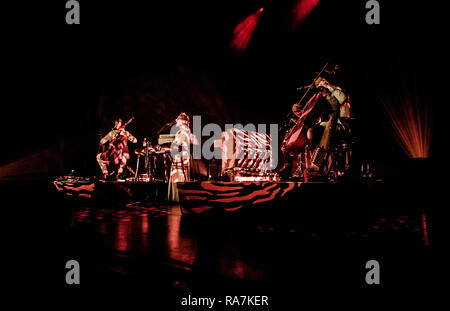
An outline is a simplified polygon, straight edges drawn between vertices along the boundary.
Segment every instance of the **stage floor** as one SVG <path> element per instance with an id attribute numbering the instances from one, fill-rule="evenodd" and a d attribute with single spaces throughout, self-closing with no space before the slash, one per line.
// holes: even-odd
<path id="1" fill-rule="evenodd" d="M 115 201 L 108 194 L 107 198 L 67 195 L 48 185 L 30 185 L 27 190 L 21 185 L 1 189 L 17 198 L 26 199 L 20 210 L 20 218 L 7 218 L 12 225 L 11 234 L 22 231 L 24 219 L 47 232 L 57 244 L 52 244 L 52 252 L 42 254 L 46 260 L 58 253 L 57 277 L 64 287 L 64 263 L 71 258 L 79 261 L 82 271 L 82 287 L 96 293 L 99 289 L 117 293 L 129 288 L 150 298 L 149 306 L 158 305 L 154 300 L 163 299 L 167 310 L 179 310 L 179 298 L 194 293 L 201 295 L 270 295 L 291 306 L 296 305 L 300 288 L 314 291 L 328 287 L 332 290 L 367 287 L 365 280 L 365 263 L 372 259 L 379 260 L 382 271 L 382 286 L 394 289 L 413 287 L 422 288 L 431 284 L 438 268 L 432 238 L 432 213 L 419 201 L 406 200 L 402 192 L 411 189 L 396 184 L 362 185 L 358 186 L 309 184 L 302 185 L 294 196 L 260 204 L 250 205 L 232 212 L 222 210 L 183 214 L 180 204 L 170 204 L 146 197 L 130 197 L 115 189 L 119 197 L 128 199 Z M 20 243 L 20 247 L 29 255 L 45 252 L 42 247 L 48 237 L 38 236 L 35 231 L 25 237 L 30 242 L 35 234 L 39 243 Z M 106 184 L 114 190 L 117 184 Z M 46 189 L 51 190 L 43 198 Z M 343 188 L 349 191 L 342 194 Z"/>
<path id="2" fill-rule="evenodd" d="M 352 185 L 311 183 L 294 185 L 287 183 L 282 187 L 293 187 L 289 196 L 256 204 L 252 201 L 244 208 L 228 211 L 217 203 L 210 210 L 200 213 L 182 211 L 193 202 L 198 207 L 197 200 L 184 197 L 186 207 L 142 196 L 137 200 L 135 186 L 148 195 L 149 185 L 130 185 L 133 195 L 125 195 L 129 199 L 115 201 L 83 197 L 76 199 L 56 193 L 63 207 L 70 210 L 66 217 L 67 240 L 70 241 L 66 256 L 80 259 L 89 271 L 84 278 L 84 286 L 134 286 L 160 293 L 178 296 L 194 291 L 205 292 L 231 292 L 235 290 L 241 293 L 256 290 L 273 293 L 282 290 L 288 291 L 300 283 L 306 283 L 312 286 L 328 286 L 331 279 L 338 279 L 343 286 L 364 287 L 365 262 L 370 259 L 378 259 L 386 263 L 384 267 L 389 286 L 405 286 L 421 284 L 430 275 L 427 263 L 430 257 L 430 216 L 418 200 L 414 206 L 401 193 L 409 188 L 386 184 L 356 184 Z M 130 189 L 124 184 L 107 183 L 100 185 L 103 194 L 110 187 L 121 196 Z M 182 189 L 199 190 L 199 182 L 182 185 Z M 246 185 L 260 189 L 271 186 L 276 183 Z M 422 268 L 413 275 L 409 274 L 409 269 L 416 264 Z M 221 186 L 239 187 L 238 184 L 222 184 Z M 208 183 L 210 188 L 218 184 Z M 168 185 L 158 185 L 162 189 Z"/>
<path id="3" fill-rule="evenodd" d="M 65 238 L 68 242 L 65 257 L 78 259 L 84 268 L 83 287 L 122 288 L 138 288 L 159 295 L 181 297 L 193 292 L 221 294 L 249 294 L 254 292 L 271 295 L 283 295 L 303 284 L 313 287 L 327 287 L 336 279 L 342 287 L 364 287 L 365 261 L 375 259 L 383 263 L 383 280 L 388 287 L 405 286 L 422 286 L 430 275 L 430 247 L 424 239 L 426 233 L 422 223 L 422 215 L 373 215 L 348 219 L 346 214 L 329 219 L 325 213 L 314 220 L 303 214 L 287 212 L 244 215 L 235 213 L 222 217 L 205 214 L 196 217 L 182 215 L 179 205 L 145 205 L 136 204 L 120 208 L 85 206 L 72 207 Z M 411 267 L 415 265 L 414 274 L 410 274 Z"/>

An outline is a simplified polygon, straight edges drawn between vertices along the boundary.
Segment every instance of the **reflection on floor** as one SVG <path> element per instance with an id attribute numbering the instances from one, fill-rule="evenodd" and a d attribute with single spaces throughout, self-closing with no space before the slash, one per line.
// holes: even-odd
<path id="1" fill-rule="evenodd" d="M 321 282 L 328 277 L 324 269 L 335 256 L 341 257 L 340 264 L 349 265 L 342 272 L 347 277 L 358 279 L 357 284 L 362 284 L 360 278 L 362 262 L 373 255 L 383 258 L 396 256 L 395 250 L 402 249 L 401 253 L 426 250 L 428 242 L 422 215 L 405 215 L 369 216 L 352 220 L 345 216 L 341 219 L 335 219 L 336 225 L 331 227 L 329 221 L 302 219 L 295 215 L 275 216 L 271 213 L 252 217 L 236 214 L 218 219 L 214 217 L 182 215 L 178 205 L 152 205 L 138 202 L 118 208 L 101 208 L 93 206 L 73 206 L 70 231 L 73 242 L 68 254 L 79 257 L 90 265 L 92 270 L 102 275 L 92 279 L 93 284 L 108 282 L 131 285 L 165 284 L 168 288 L 194 289 L 196 281 L 205 277 L 230 281 L 252 282 L 258 286 L 272 283 L 285 274 L 301 275 L 305 280 Z M 319 269 L 305 272 L 306 267 Z"/>

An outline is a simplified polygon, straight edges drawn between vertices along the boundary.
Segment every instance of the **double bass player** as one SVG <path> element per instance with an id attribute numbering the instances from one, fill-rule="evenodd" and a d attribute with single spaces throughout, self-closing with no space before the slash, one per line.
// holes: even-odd
<path id="1" fill-rule="evenodd" d="M 289 178 L 295 159 L 303 158 L 305 166 L 304 174 L 314 173 L 315 175 L 320 174 L 322 164 L 330 144 L 331 137 L 337 131 L 341 132 L 350 130 L 344 119 L 350 117 L 350 108 L 348 97 L 340 87 L 330 84 L 329 79 L 333 76 L 335 72 L 329 72 L 325 70 L 327 63 L 324 68 L 319 72 L 300 102 L 295 104 L 292 109 L 294 113 L 298 118 L 294 125 L 287 134 L 284 139 L 281 148 L 284 164 L 279 171 L 280 175 L 285 178 Z M 310 89 L 316 90 L 310 98 L 304 105 L 300 105 Z"/>

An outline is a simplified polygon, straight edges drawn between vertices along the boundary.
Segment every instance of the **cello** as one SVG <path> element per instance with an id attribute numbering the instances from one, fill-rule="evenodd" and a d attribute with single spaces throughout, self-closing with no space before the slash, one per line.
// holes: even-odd
<path id="1" fill-rule="evenodd" d="M 113 129 L 113 131 L 116 131 L 115 136 L 111 140 L 106 150 L 105 149 L 105 143 L 101 144 L 103 150 L 101 154 L 101 159 L 107 164 L 112 164 L 111 159 L 115 165 L 119 165 L 124 151 L 128 152 L 129 151 L 124 149 L 128 146 L 126 145 L 127 138 L 123 135 L 123 131 L 125 131 L 125 127 L 133 121 L 135 117 L 132 117 L 129 121 L 124 124 L 117 129 Z"/>

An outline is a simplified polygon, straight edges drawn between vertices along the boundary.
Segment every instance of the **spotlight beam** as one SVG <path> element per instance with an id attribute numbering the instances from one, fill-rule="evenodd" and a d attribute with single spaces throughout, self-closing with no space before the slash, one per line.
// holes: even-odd
<path id="1" fill-rule="evenodd" d="M 265 10 L 261 8 L 254 13 L 248 16 L 241 21 L 235 28 L 233 32 L 233 38 L 230 45 L 232 48 L 239 52 L 245 51 L 249 44 L 250 40 L 258 22 L 260 14 Z"/>
<path id="2" fill-rule="evenodd" d="M 396 139 L 409 158 L 428 158 L 430 152 L 432 131 L 431 122 L 431 111 L 425 104 L 420 102 L 418 97 L 406 94 L 397 103 L 392 100 L 381 101 L 388 117 Z"/>

